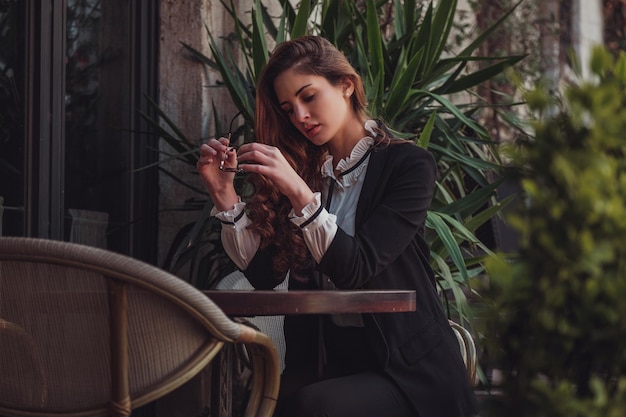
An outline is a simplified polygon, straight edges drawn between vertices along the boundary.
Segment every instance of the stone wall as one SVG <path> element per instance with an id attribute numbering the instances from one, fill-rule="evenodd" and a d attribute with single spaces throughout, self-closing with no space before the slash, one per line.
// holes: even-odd
<path id="1" fill-rule="evenodd" d="M 231 20 L 219 2 L 208 0 L 163 0 L 161 4 L 159 75 L 160 79 L 159 104 L 165 112 L 189 138 L 200 144 L 202 139 L 214 135 L 211 108 L 214 102 L 219 109 L 233 107 L 227 95 L 219 89 L 207 88 L 217 80 L 217 74 L 208 70 L 206 66 L 192 60 L 182 45 L 182 41 L 210 56 L 209 41 L 205 27 L 206 24 L 213 33 L 227 33 L 232 29 L 223 25 L 230 24 Z M 199 213 L 178 211 L 187 199 L 200 196 L 164 174 L 160 174 L 159 263 L 164 260 L 171 242 L 181 227 L 194 221 Z M 203 187 L 195 174 L 194 167 L 184 163 L 172 162 L 164 165 L 168 170 L 201 188 Z M 169 146 L 162 140 L 161 151 L 169 153 Z"/>

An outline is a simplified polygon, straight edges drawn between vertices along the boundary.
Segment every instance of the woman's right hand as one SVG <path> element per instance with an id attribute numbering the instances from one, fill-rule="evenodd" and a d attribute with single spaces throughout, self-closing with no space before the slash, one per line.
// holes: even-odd
<path id="1" fill-rule="evenodd" d="M 302 209 L 308 204 L 316 200 L 313 192 L 306 183 L 290 165 L 282 153 L 279 148 L 265 144 L 250 142 L 242 145 L 238 150 L 239 166 L 245 171 L 262 175 L 269 179 L 278 190 L 289 199 L 297 215 L 302 215 Z"/>
<path id="2" fill-rule="evenodd" d="M 210 139 L 207 143 L 200 146 L 200 156 L 196 165 L 199 174 L 210 195 L 213 202 L 218 210 L 223 211 L 231 209 L 238 200 L 237 194 L 234 188 L 233 182 L 235 174 L 232 172 L 227 172 L 220 170 L 220 163 L 224 160 L 225 166 L 236 166 L 237 162 L 237 157 L 235 152 L 228 146 L 229 142 L 228 138 L 223 137 L 218 139 Z"/>

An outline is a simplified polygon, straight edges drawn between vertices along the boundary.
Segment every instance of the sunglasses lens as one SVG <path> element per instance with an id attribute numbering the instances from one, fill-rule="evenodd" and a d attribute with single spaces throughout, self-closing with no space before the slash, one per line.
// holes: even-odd
<path id="1" fill-rule="evenodd" d="M 232 147 L 229 147 L 224 153 L 219 165 L 219 169 L 224 172 L 244 172 L 238 166 L 234 167 L 229 167 L 225 166 L 225 163 L 228 159 L 228 154 L 232 152 L 236 152 L 236 148 Z"/>

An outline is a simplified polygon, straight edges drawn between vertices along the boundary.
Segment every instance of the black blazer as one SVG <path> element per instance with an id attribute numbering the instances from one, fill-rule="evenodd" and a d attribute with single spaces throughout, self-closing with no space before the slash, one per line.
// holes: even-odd
<path id="1" fill-rule="evenodd" d="M 376 368 L 390 376 L 407 395 L 420 417 L 464 417 L 476 414 L 476 402 L 468 380 L 456 337 L 452 331 L 436 291 L 434 274 L 429 265 L 429 249 L 423 237 L 427 211 L 431 203 L 436 175 L 436 163 L 430 153 L 414 144 L 402 142 L 375 148 L 371 155 L 356 212 L 355 236 L 349 236 L 340 228 L 319 265 L 319 270 L 331 278 L 336 287 L 343 289 L 410 289 L 416 291 L 416 312 L 385 314 L 368 314 L 364 319 L 366 332 L 377 359 Z M 310 346 L 316 344 L 309 329 L 303 329 L 303 324 L 314 325 L 310 317 L 285 317 L 285 334 L 287 346 L 287 369 L 293 356 L 304 357 L 292 350 L 310 351 L 303 354 L 311 356 Z M 271 276 L 271 247 L 257 253 L 244 273 L 255 288 L 272 288 L 278 284 Z M 290 279 L 290 289 L 302 288 L 309 285 Z"/>

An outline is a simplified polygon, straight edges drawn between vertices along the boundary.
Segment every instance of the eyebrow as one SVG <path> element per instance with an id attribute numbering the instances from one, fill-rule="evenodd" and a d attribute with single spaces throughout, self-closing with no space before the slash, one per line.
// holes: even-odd
<path id="1" fill-rule="evenodd" d="M 298 89 L 294 95 L 296 97 L 306 88 L 312 85 L 312 83 L 308 84 L 307 84 Z M 289 103 L 286 101 L 284 101 L 278 104 L 281 106 Z"/>

